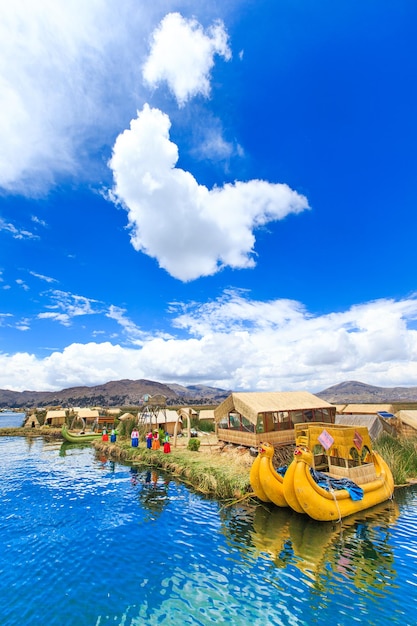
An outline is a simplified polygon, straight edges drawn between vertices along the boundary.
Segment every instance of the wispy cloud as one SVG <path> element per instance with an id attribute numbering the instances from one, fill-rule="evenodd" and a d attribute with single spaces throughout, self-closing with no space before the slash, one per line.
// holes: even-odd
<path id="1" fill-rule="evenodd" d="M 47 319 L 59 322 L 65 326 L 70 326 L 72 318 L 87 315 L 94 315 L 102 312 L 103 306 L 99 301 L 60 290 L 52 290 L 45 293 L 51 300 L 51 304 L 47 304 L 45 307 L 48 311 L 37 314 L 38 319 Z"/>
<path id="2" fill-rule="evenodd" d="M 39 239 L 39 236 L 34 234 L 31 232 L 23 228 L 19 228 L 10 222 L 6 222 L 4 219 L 0 218 L 0 230 L 11 234 L 14 239 Z"/>
<path id="3" fill-rule="evenodd" d="M 16 281 L 15 281 L 20 287 L 26 291 L 27 291 L 31 288 L 21 279 L 16 279 Z"/>
<path id="4" fill-rule="evenodd" d="M 39 274 L 33 271 L 30 271 L 29 273 L 36 278 L 37 278 L 48 283 L 50 283 L 59 282 L 55 279 L 41 274 Z"/>

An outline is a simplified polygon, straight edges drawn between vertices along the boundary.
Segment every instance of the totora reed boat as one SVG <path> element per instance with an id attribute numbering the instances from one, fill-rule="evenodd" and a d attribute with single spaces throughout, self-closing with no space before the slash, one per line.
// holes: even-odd
<path id="1" fill-rule="evenodd" d="M 288 506 L 300 513 L 305 513 L 315 520 L 322 521 L 340 520 L 345 517 L 372 507 L 391 498 L 394 490 L 394 483 L 391 471 L 381 456 L 373 448 L 367 427 L 321 424 L 295 424 L 296 445 L 293 460 L 287 468 L 276 471 L 272 462 L 274 450 L 272 444 L 261 444 L 258 456 L 251 467 L 250 482 L 256 496 L 264 502 L 270 502 L 282 507 Z"/>
<path id="2" fill-rule="evenodd" d="M 68 428 L 65 424 L 62 426 L 61 433 L 65 440 L 72 443 L 82 443 L 91 442 L 99 439 L 102 437 L 102 433 L 90 432 L 85 433 L 81 432 L 76 433 L 68 430 Z"/>

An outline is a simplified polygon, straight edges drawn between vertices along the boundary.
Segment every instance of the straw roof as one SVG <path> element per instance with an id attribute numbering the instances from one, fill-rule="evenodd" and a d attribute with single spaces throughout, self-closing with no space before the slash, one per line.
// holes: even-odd
<path id="1" fill-rule="evenodd" d="M 397 415 L 401 422 L 411 427 L 412 428 L 417 429 L 417 411 L 415 410 L 400 410 Z"/>
<path id="2" fill-rule="evenodd" d="M 255 424 L 259 413 L 273 412 L 278 411 L 303 410 L 325 408 L 334 408 L 333 405 L 306 391 L 299 391 L 297 392 L 249 392 L 233 393 L 214 410 L 215 420 L 218 422 L 231 411 L 236 411 Z"/>
<path id="3" fill-rule="evenodd" d="M 215 418 L 214 413 L 214 409 L 202 409 L 199 413 L 199 420 L 210 420 L 214 421 Z"/>
<path id="4" fill-rule="evenodd" d="M 180 408 L 182 412 L 186 412 L 188 413 L 190 417 L 194 417 L 198 415 L 197 410 L 192 407 L 185 407 L 185 406 Z"/>
<path id="5" fill-rule="evenodd" d="M 182 422 L 182 420 L 177 411 L 171 409 L 163 411 L 159 411 L 157 415 L 157 424 L 174 423 L 178 421 Z"/>
<path id="6" fill-rule="evenodd" d="M 64 410 L 48 410 L 46 415 L 46 419 L 62 418 L 66 418 L 66 411 Z"/>
<path id="7" fill-rule="evenodd" d="M 346 403 L 344 404 L 334 404 L 334 405 L 336 408 L 336 413 L 343 413 L 343 411 L 346 407 L 347 406 Z"/>
<path id="8" fill-rule="evenodd" d="M 128 412 L 120 416 L 119 420 L 122 421 L 128 420 L 131 419 L 135 419 L 135 416 Z"/>
<path id="9" fill-rule="evenodd" d="M 345 414 L 349 413 L 354 414 L 375 414 L 381 411 L 385 411 L 389 413 L 394 413 L 393 406 L 390 404 L 349 404 L 343 409 L 342 413 Z"/>
<path id="10" fill-rule="evenodd" d="M 99 417 L 99 410 L 95 409 L 82 408 L 77 412 L 77 416 L 80 418 L 89 419 L 94 419 Z"/>
<path id="11" fill-rule="evenodd" d="M 361 414 L 359 415 L 336 415 L 335 423 L 339 425 L 354 426 L 365 426 L 368 428 L 369 434 L 372 440 L 375 441 L 384 430 L 384 425 L 382 420 L 376 415 L 367 415 Z"/>

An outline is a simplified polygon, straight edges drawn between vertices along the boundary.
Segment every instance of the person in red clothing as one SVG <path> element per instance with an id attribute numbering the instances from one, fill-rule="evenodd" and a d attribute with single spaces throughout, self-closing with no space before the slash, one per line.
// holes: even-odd
<path id="1" fill-rule="evenodd" d="M 108 428 L 104 427 L 102 433 L 102 441 L 108 441 L 109 438 L 107 433 L 107 429 Z"/>
<path id="2" fill-rule="evenodd" d="M 170 442 L 170 438 L 168 432 L 166 432 L 165 435 L 163 449 L 164 453 L 170 453 L 171 451 Z"/>

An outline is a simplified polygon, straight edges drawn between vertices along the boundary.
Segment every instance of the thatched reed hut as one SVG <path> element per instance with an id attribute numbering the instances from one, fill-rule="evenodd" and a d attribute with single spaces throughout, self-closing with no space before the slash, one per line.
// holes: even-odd
<path id="1" fill-rule="evenodd" d="M 45 418 L 44 425 L 52 427 L 56 427 L 58 428 L 62 426 L 65 422 L 66 418 L 66 410 L 48 410 Z"/>
<path id="2" fill-rule="evenodd" d="M 398 430 L 399 434 L 403 436 L 417 436 L 417 410 L 400 410 L 396 415 L 396 423 Z"/>
<path id="3" fill-rule="evenodd" d="M 306 391 L 297 392 L 251 392 L 233 393 L 214 410 L 217 436 L 220 441 L 247 446 L 257 446 L 265 440 L 274 445 L 283 445 L 295 442 L 294 431 L 294 424 L 304 422 L 317 422 L 334 423 L 336 410 L 335 406 Z"/>

